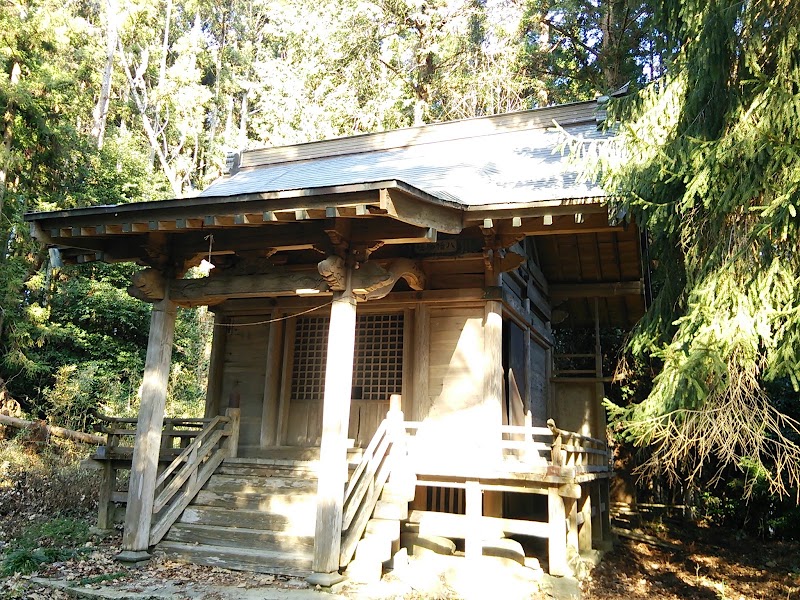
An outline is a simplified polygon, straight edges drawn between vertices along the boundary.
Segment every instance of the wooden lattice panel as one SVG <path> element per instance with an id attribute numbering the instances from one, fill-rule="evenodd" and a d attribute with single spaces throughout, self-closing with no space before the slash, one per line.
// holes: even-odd
<path id="1" fill-rule="evenodd" d="M 353 378 L 353 400 L 364 400 L 387 401 L 391 394 L 401 393 L 402 387 L 403 343 L 403 314 L 385 315 L 361 315 L 357 316 Z M 298 318 L 296 325 L 291 397 L 292 401 L 321 401 L 324 394 L 325 368 L 329 317 Z"/>
<path id="2" fill-rule="evenodd" d="M 329 317 L 309 317 L 297 319 L 296 326 L 292 381 L 292 400 L 318 401 L 322 399 L 324 391 L 326 353 L 329 324 Z"/>

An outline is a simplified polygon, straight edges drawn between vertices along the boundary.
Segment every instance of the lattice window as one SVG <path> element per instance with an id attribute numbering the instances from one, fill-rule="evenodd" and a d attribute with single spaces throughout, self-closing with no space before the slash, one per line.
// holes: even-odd
<path id="1" fill-rule="evenodd" d="M 357 315 L 353 377 L 353 399 L 386 401 L 391 394 L 401 393 L 402 387 L 403 343 L 403 314 L 386 315 Z M 329 317 L 298 318 L 296 324 L 291 400 L 323 400 L 326 352 L 329 323 Z"/>

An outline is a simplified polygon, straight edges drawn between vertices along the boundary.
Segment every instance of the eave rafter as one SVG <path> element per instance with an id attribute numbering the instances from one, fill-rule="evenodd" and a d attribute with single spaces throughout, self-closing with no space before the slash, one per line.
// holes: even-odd
<path id="1" fill-rule="evenodd" d="M 365 261 L 372 252 L 386 245 L 436 242 L 439 234 L 460 234 L 465 228 L 479 227 L 484 231 L 491 230 L 498 244 L 505 247 L 526 236 L 592 233 L 617 229 L 609 224 L 607 208 L 601 198 L 541 201 L 522 204 L 491 204 L 480 206 L 465 206 L 442 200 L 397 180 L 337 187 L 243 195 L 231 198 L 197 198 L 90 208 L 29 215 L 33 236 L 46 244 L 63 248 L 65 262 L 89 262 L 97 260 L 112 262 L 132 261 L 156 267 L 165 263 L 162 255 L 155 261 L 148 251 L 155 239 L 177 241 L 168 245 L 181 255 L 172 257 L 174 270 L 179 271 L 197 263 L 202 254 L 208 254 L 209 236 L 213 236 L 214 254 L 260 252 L 268 256 L 280 253 L 313 250 L 320 254 L 357 252 Z"/>

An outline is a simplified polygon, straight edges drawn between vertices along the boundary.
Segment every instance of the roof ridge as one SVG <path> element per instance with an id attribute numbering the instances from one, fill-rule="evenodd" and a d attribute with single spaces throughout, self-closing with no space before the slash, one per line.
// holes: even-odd
<path id="1" fill-rule="evenodd" d="M 317 158 L 388 150 L 454 140 L 471 138 L 518 130 L 547 128 L 555 121 L 563 125 L 594 121 L 597 102 L 592 100 L 500 114 L 424 125 L 380 132 L 366 133 L 298 144 L 249 150 L 242 152 L 240 168 L 244 169 L 268 165 L 311 160 Z"/>

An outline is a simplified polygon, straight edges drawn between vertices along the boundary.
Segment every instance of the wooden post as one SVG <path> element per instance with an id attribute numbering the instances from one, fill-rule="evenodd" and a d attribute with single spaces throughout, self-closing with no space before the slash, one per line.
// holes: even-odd
<path id="1" fill-rule="evenodd" d="M 603 524 L 601 510 L 600 480 L 595 480 L 590 483 L 590 494 L 593 498 L 592 501 L 593 505 L 592 516 L 592 539 L 595 546 L 599 547 L 603 539 Z"/>
<path id="2" fill-rule="evenodd" d="M 565 511 L 567 518 L 567 523 L 568 527 L 566 540 L 567 546 L 572 548 L 576 553 L 579 548 L 578 517 L 577 502 L 575 498 L 562 497 L 565 507 Z"/>
<path id="3" fill-rule="evenodd" d="M 113 506 L 111 498 L 113 493 L 116 489 L 116 469 L 113 469 L 112 460 L 108 459 L 103 461 L 102 470 L 102 476 L 99 493 L 98 504 L 98 515 L 97 528 L 103 530 L 111 530 L 114 526 L 113 520 L 114 514 Z"/>
<path id="4" fill-rule="evenodd" d="M 414 396 L 412 418 L 418 421 L 422 421 L 428 416 L 431 406 L 429 391 L 430 341 L 430 309 L 424 304 L 419 304 L 416 309 L 414 319 L 413 353 L 411 358 L 414 362 L 413 389 Z"/>
<path id="5" fill-rule="evenodd" d="M 226 411 L 226 415 L 231 419 L 229 424 L 230 432 L 227 442 L 228 457 L 233 458 L 237 457 L 238 451 L 239 438 L 241 414 L 241 408 L 228 408 Z"/>
<path id="6" fill-rule="evenodd" d="M 601 520 L 602 540 L 605 542 L 610 542 L 613 538 L 611 530 L 610 509 L 610 500 L 609 479 L 604 478 L 599 480 L 600 498 L 600 502 L 598 508 Z"/>
<path id="7" fill-rule="evenodd" d="M 213 418 L 221 413 L 220 398 L 221 398 L 225 356 L 229 319 L 219 314 L 215 314 L 212 341 L 211 355 L 209 361 L 209 368 L 204 417 Z"/>
<path id="8" fill-rule="evenodd" d="M 153 305 L 140 404 L 130 477 L 128 499 L 122 544 L 123 552 L 120 556 L 121 560 L 141 560 L 147 558 L 159 454 L 171 360 L 172 346 L 176 313 L 176 305 L 167 297 Z"/>
<path id="9" fill-rule="evenodd" d="M 567 559 L 566 518 L 564 502 L 556 486 L 549 486 L 548 491 L 548 549 L 549 573 L 553 576 L 566 576 L 570 575 Z"/>
<path id="10" fill-rule="evenodd" d="M 581 496 L 579 510 L 582 517 L 582 523 L 579 527 L 578 536 L 578 548 L 580 552 L 591 550 L 592 546 L 592 536 L 593 530 L 592 515 L 591 482 L 581 485 Z"/>
<path id="11" fill-rule="evenodd" d="M 492 436 L 499 453 L 501 438 L 500 430 L 503 418 L 503 377 L 502 354 L 502 305 L 499 301 L 491 300 L 486 303 L 484 319 L 484 404 L 489 412 L 485 423 L 487 435 Z"/>
<path id="12" fill-rule="evenodd" d="M 347 437 L 352 389 L 352 378 L 356 320 L 356 301 L 351 288 L 351 271 L 348 267 L 344 292 L 336 292 L 332 303 L 327 352 L 319 469 L 316 523 L 312 569 L 318 574 L 338 574 L 341 543 L 343 497 L 347 476 Z"/>
<path id="13" fill-rule="evenodd" d="M 594 408 L 595 414 L 595 420 L 594 427 L 597 429 L 590 435 L 597 438 L 606 439 L 606 429 L 607 425 L 605 411 L 602 405 L 604 397 L 604 385 L 602 381 L 603 373 L 603 366 L 602 351 L 600 335 L 599 310 L 599 299 L 594 297 L 594 315 L 595 337 L 595 373 L 598 380 L 595 386 L 596 403 Z"/>
<path id="14" fill-rule="evenodd" d="M 482 530 L 481 523 L 483 514 L 482 501 L 482 495 L 479 481 L 475 480 L 467 480 L 465 494 L 465 509 L 468 525 L 467 531 L 465 533 L 465 557 L 470 560 L 474 560 L 479 559 L 482 555 Z"/>
<path id="15" fill-rule="evenodd" d="M 275 321 L 269 324 L 263 405 L 261 427 L 260 444 L 262 448 L 277 445 L 279 438 L 279 416 L 282 372 L 281 368 L 283 349 L 283 337 L 284 321 Z M 277 310 L 272 313 L 272 319 L 281 317 L 281 312 Z"/>

